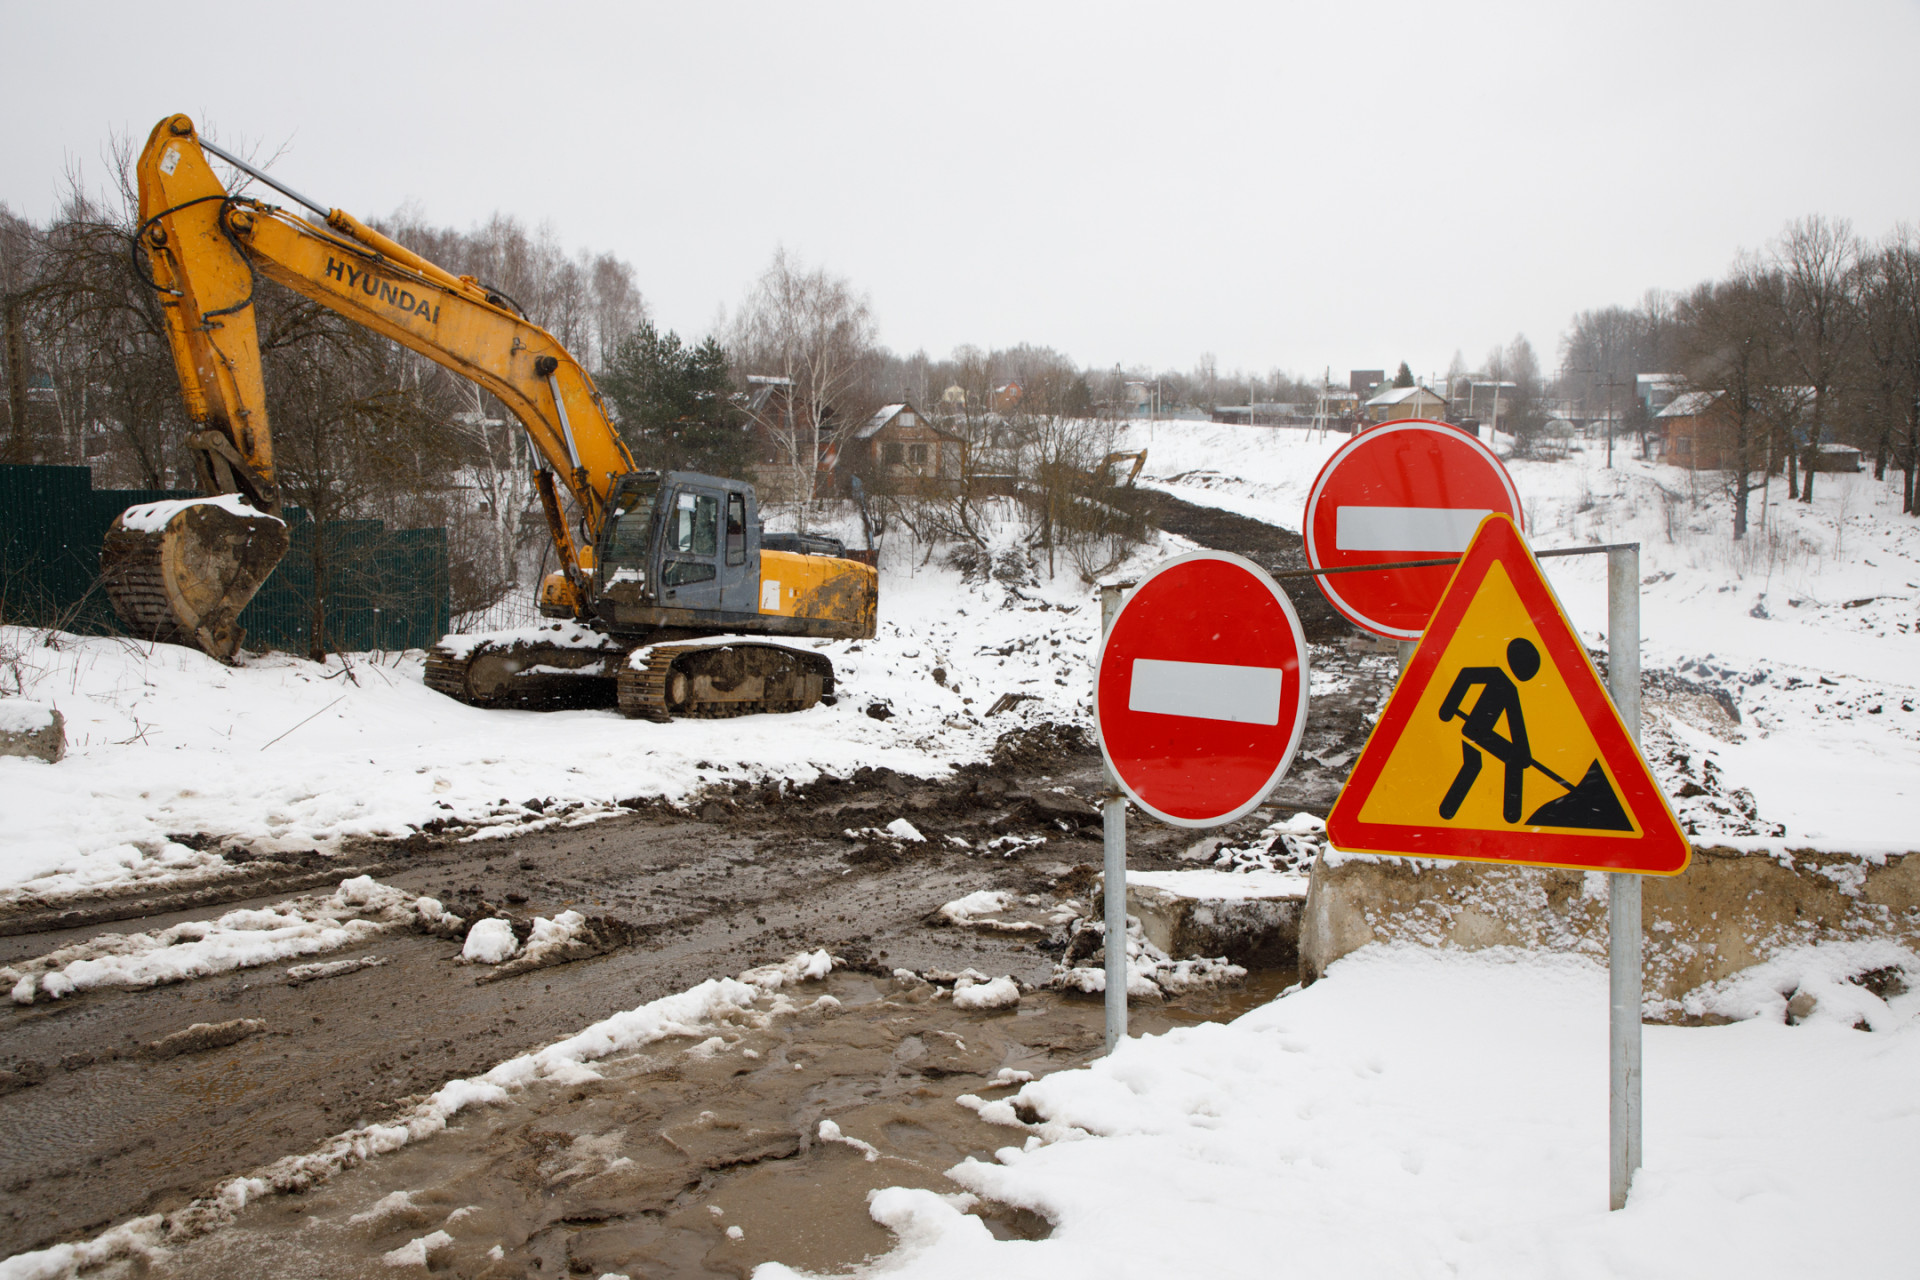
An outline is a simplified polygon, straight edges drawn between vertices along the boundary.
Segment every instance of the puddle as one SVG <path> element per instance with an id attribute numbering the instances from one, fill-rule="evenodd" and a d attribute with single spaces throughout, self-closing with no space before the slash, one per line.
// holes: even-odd
<path id="1" fill-rule="evenodd" d="M 393 1278 L 426 1270 L 386 1256 L 411 1247 L 433 1273 L 479 1278 L 615 1274 L 743 1277 L 767 1260 L 818 1273 L 842 1273 L 893 1248 L 894 1238 L 867 1215 L 867 1192 L 892 1185 L 954 1191 L 943 1170 L 1020 1140 L 1012 1130 L 984 1123 L 953 1100 L 963 1093 L 1006 1096 L 992 1079 L 1002 1067 L 1039 1074 L 1084 1064 L 1101 1050 L 1103 1010 L 1099 1000 L 1036 993 L 1009 1012 L 974 1014 L 899 991 L 887 980 L 845 973 L 791 991 L 796 1004 L 830 993 L 839 1004 L 727 1029 L 725 1046 L 692 1038 L 656 1042 L 645 1053 L 595 1063 L 603 1078 L 570 1085 L 542 1082 L 503 1104 L 465 1112 L 447 1132 L 355 1169 L 302 1196 L 277 1196 L 248 1207 L 233 1225 L 185 1245 L 145 1273 L 155 1277 Z M 1295 975 L 1254 973 L 1245 985 L 1130 1012 L 1136 1035 L 1235 1016 L 1276 996 Z M 977 1212 L 1001 1238 L 1043 1238 L 1050 1227 L 1031 1212 L 984 1204 Z M 830 1119 L 843 1140 L 822 1140 L 821 1121 Z"/>

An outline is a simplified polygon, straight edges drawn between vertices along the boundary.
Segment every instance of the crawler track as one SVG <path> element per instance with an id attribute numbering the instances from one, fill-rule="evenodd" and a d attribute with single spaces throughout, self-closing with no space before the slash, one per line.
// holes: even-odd
<path id="1" fill-rule="evenodd" d="M 621 668 L 618 679 L 618 704 L 624 715 L 666 723 L 671 717 L 722 718 L 751 714 L 793 712 L 807 709 L 834 692 L 832 663 L 822 655 L 773 644 L 727 642 L 652 646 L 639 666 L 630 661 Z"/>

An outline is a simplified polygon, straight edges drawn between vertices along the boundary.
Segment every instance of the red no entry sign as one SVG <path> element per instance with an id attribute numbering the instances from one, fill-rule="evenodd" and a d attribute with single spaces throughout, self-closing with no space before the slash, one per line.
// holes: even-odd
<path id="1" fill-rule="evenodd" d="M 1333 569 L 1458 555 L 1466 549 L 1482 519 L 1497 511 L 1524 527 L 1517 491 L 1498 457 L 1481 440 L 1441 423 L 1406 419 L 1371 428 L 1342 446 L 1326 463 L 1309 493 L 1303 525 L 1306 556 L 1313 569 Z M 1317 579 L 1330 604 L 1357 626 L 1394 639 L 1416 640 L 1425 628 L 1454 570 L 1447 566 L 1337 574 Z"/>
<path id="2" fill-rule="evenodd" d="M 1125 792 L 1142 810 L 1170 824 L 1189 827 L 1215 826 L 1242 816 L 1259 804 L 1283 775 L 1299 744 L 1307 716 L 1308 658 L 1299 620 L 1284 592 L 1254 563 L 1230 553 L 1200 552 L 1171 559 L 1143 579 L 1117 614 L 1103 645 L 1096 673 L 1096 719 L 1102 751 Z"/>

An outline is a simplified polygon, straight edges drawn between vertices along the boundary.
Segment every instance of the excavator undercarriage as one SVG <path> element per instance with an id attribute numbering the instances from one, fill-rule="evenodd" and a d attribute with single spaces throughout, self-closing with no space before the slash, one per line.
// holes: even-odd
<path id="1" fill-rule="evenodd" d="M 449 637 L 429 652 L 424 680 L 432 689 L 474 706 L 531 710 L 550 710 L 618 707 L 628 717 L 664 722 L 674 718 L 723 718 L 757 713 L 802 711 L 834 696 L 833 664 L 825 656 L 785 646 L 737 638 L 646 645 L 631 649 L 608 637 L 594 636 L 599 644 L 583 643 L 572 627 L 553 626 L 566 642 L 542 641 L 523 632 Z"/>

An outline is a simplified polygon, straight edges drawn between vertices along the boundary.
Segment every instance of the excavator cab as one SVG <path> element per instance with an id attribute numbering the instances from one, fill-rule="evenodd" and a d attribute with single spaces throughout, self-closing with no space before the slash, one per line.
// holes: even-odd
<path id="1" fill-rule="evenodd" d="M 663 614 L 674 613 L 673 623 L 725 626 L 759 614 L 761 598 L 758 522 L 754 489 L 746 483 L 698 473 L 641 471 L 619 478 L 610 496 L 609 514 L 595 547 L 597 566 L 592 612 L 612 626 L 673 625 Z"/>

